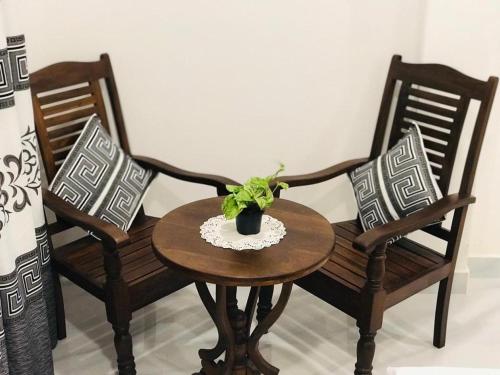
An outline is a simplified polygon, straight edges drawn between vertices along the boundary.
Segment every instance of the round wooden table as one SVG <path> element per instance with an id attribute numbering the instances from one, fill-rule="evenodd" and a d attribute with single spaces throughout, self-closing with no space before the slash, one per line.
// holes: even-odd
<path id="1" fill-rule="evenodd" d="M 276 199 L 272 207 L 266 210 L 267 214 L 283 222 L 288 234 L 277 244 L 261 250 L 247 250 L 239 251 L 215 247 L 200 237 L 200 226 L 209 218 L 221 214 L 222 198 L 211 198 L 190 203 L 174 210 L 166 215 L 156 224 L 152 239 L 153 247 L 159 259 L 168 266 L 195 280 L 199 295 L 215 324 L 219 333 L 218 344 L 212 349 L 203 349 L 199 351 L 202 365 L 201 374 L 247 375 L 252 374 L 278 374 L 279 369 L 271 365 L 263 358 L 258 349 L 259 340 L 276 321 L 283 311 L 288 301 L 292 289 L 293 281 L 309 274 L 325 264 L 331 255 L 335 241 L 335 234 L 329 222 L 317 212 L 303 205 L 282 199 Z M 283 283 L 278 301 L 268 315 L 251 331 L 252 320 L 260 287 Z M 246 286 L 251 287 L 248 299 L 244 310 L 238 309 L 236 298 L 236 286 Z M 216 283 L 216 297 L 214 301 L 205 283 Z M 225 350 L 225 360 L 214 362 Z"/>

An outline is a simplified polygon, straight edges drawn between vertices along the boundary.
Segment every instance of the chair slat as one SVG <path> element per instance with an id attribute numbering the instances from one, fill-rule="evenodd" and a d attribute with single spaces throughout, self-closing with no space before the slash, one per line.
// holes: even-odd
<path id="1" fill-rule="evenodd" d="M 87 121 L 85 120 L 86 121 L 82 121 L 64 126 L 56 129 L 54 129 L 54 127 L 48 129 L 48 133 L 49 139 L 52 139 L 68 135 L 77 132 L 81 131 L 85 125 Z"/>
<path id="2" fill-rule="evenodd" d="M 447 150 L 447 146 L 425 138 L 423 140 L 424 146 L 427 150 L 428 149 L 439 152 L 439 153 L 446 154 Z"/>
<path id="3" fill-rule="evenodd" d="M 96 113 L 95 107 L 86 108 L 77 110 L 72 112 L 44 119 L 46 127 L 49 128 L 53 126 L 59 125 L 84 118 L 87 118 Z"/>
<path id="4" fill-rule="evenodd" d="M 410 111 L 409 111 L 405 109 L 403 113 L 403 116 L 409 119 L 414 120 L 418 122 L 422 122 L 431 125 L 447 129 L 451 129 L 453 125 L 453 122 L 447 121 L 430 116 L 421 113 Z"/>
<path id="5" fill-rule="evenodd" d="M 448 141 L 450 137 L 450 133 L 447 133 L 436 130 L 431 128 L 424 125 L 420 125 L 419 127 L 421 134 L 443 141 L 448 142 Z M 411 123 L 407 122 L 408 121 L 404 121 L 401 125 L 401 131 L 407 131 Z"/>
<path id="6" fill-rule="evenodd" d="M 429 153 L 427 153 L 427 157 L 430 162 L 433 162 L 440 165 L 443 165 L 445 161 L 445 159 L 441 156 L 435 154 Z"/>
<path id="7" fill-rule="evenodd" d="M 96 103 L 96 99 L 92 95 L 87 97 L 81 98 L 65 102 L 64 103 L 44 108 L 42 108 L 42 112 L 45 117 L 65 112 L 84 107 L 89 106 L 94 106 Z"/>
<path id="8" fill-rule="evenodd" d="M 456 110 L 452 110 L 437 106 L 425 103 L 421 101 L 414 100 L 407 97 L 406 101 L 406 105 L 411 107 L 442 116 L 452 119 L 454 119 L 456 114 Z"/>
<path id="9" fill-rule="evenodd" d="M 437 94 L 432 92 L 426 91 L 411 87 L 409 90 L 409 94 L 417 97 L 452 107 L 458 107 L 459 103 L 459 99 L 452 98 L 447 96 Z"/>
<path id="10" fill-rule="evenodd" d="M 43 96 L 38 96 L 38 99 L 41 106 L 43 106 L 54 103 L 87 95 L 90 95 L 92 92 L 91 87 L 87 84 L 86 86 L 73 89 Z"/>
<path id="11" fill-rule="evenodd" d="M 438 167 L 433 165 L 429 166 L 431 167 L 431 171 L 432 171 L 434 175 L 440 177 L 443 172 L 443 171 L 442 167 Z"/>
<path id="12" fill-rule="evenodd" d="M 53 153 L 53 157 L 56 162 L 62 161 L 66 158 L 70 151 L 70 149 L 65 149 L 67 150 L 58 150 L 54 152 Z"/>
<path id="13" fill-rule="evenodd" d="M 76 141 L 80 135 L 79 133 L 73 135 L 55 140 L 50 141 L 50 144 L 53 150 L 58 150 L 64 148 L 68 146 L 72 146 Z"/>

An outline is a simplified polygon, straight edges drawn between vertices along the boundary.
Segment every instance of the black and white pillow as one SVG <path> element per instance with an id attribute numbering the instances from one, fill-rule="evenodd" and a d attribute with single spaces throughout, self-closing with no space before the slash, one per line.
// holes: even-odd
<path id="1" fill-rule="evenodd" d="M 364 230 L 366 231 L 375 227 L 407 216 L 435 202 L 443 196 L 432 173 L 425 151 L 419 127 L 415 124 L 411 126 L 406 134 L 386 153 L 358 168 L 349 174 L 353 187 L 358 206 L 360 220 Z M 400 237 L 390 239 L 391 243 L 399 239 Z"/>
<path id="2" fill-rule="evenodd" d="M 49 188 L 55 194 L 78 209 L 88 214 L 114 224 L 125 231 L 129 229 L 141 205 L 146 192 L 154 176 L 152 172 L 141 167 L 117 145 L 112 140 L 110 136 L 102 126 L 98 115 L 93 115 L 87 122 L 82 132 L 62 165 L 58 171 Z"/>

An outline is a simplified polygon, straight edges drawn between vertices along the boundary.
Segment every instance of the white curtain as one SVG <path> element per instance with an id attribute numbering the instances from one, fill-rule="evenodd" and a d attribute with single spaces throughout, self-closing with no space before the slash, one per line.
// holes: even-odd
<path id="1" fill-rule="evenodd" d="M 53 369 L 51 349 L 56 342 L 53 327 L 53 294 L 49 250 L 50 245 L 47 236 L 41 196 L 41 183 L 28 74 L 24 35 L 12 34 L 3 7 L 5 3 L 0 0 L 0 375 L 42 375 L 53 374 Z"/>

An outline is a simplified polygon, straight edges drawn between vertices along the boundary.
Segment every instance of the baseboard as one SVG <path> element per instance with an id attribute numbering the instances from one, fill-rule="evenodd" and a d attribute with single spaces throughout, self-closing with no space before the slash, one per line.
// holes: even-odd
<path id="1" fill-rule="evenodd" d="M 452 293 L 460 294 L 464 294 L 467 292 L 468 284 L 470 276 L 470 270 L 466 269 L 468 270 L 455 271 L 452 290 Z"/>
<path id="2" fill-rule="evenodd" d="M 477 257 L 469 257 L 468 261 L 471 277 L 478 278 L 500 278 L 500 256 L 479 256 Z"/>
<path id="3" fill-rule="evenodd" d="M 500 256 L 478 256 L 474 257 L 469 257 L 467 261 L 468 269 L 455 270 L 455 273 L 452 292 L 458 294 L 467 292 L 469 278 L 500 278 Z M 437 293 L 438 289 L 438 284 L 436 284 L 426 289 L 426 293 Z"/>
<path id="4" fill-rule="evenodd" d="M 459 294 L 467 293 L 469 278 L 500 278 L 500 256 L 480 256 L 478 257 L 468 257 L 468 265 L 467 269 L 455 270 L 455 272 L 452 293 Z M 429 293 L 437 293 L 438 289 L 438 284 L 436 284 L 426 290 Z"/>
<path id="5" fill-rule="evenodd" d="M 459 271 L 455 270 L 452 291 L 453 294 L 463 294 L 467 293 L 467 289 L 470 276 L 469 270 L 465 269 Z M 439 286 L 439 283 L 437 283 L 426 289 L 425 289 L 424 293 L 437 294 Z"/>

